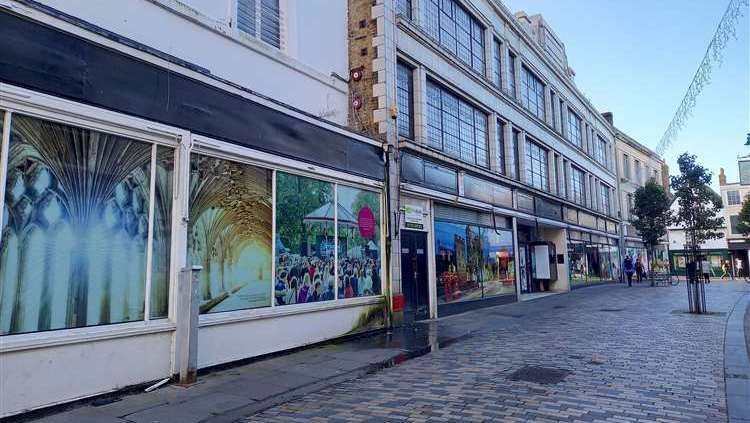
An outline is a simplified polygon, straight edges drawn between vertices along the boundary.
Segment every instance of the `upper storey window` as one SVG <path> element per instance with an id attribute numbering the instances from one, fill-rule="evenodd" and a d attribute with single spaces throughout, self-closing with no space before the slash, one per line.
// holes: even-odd
<path id="1" fill-rule="evenodd" d="M 401 15 L 411 20 L 412 14 L 411 12 L 412 8 L 411 0 L 396 0 L 396 13 Z"/>
<path id="2" fill-rule="evenodd" d="M 568 138 L 572 143 L 580 148 L 582 147 L 582 121 L 580 117 L 579 117 L 569 109 L 568 114 Z"/>
<path id="3" fill-rule="evenodd" d="M 540 119 L 544 119 L 545 115 L 544 85 L 540 79 L 524 66 L 521 73 L 521 100 L 524 107 Z"/>
<path id="4" fill-rule="evenodd" d="M 485 67 L 484 44 L 483 34 L 484 30 L 483 26 L 460 5 L 454 0 L 426 0 L 426 29 L 429 35 L 436 40 L 443 46 L 478 73 L 483 74 Z"/>
<path id="5" fill-rule="evenodd" d="M 258 39 L 279 49 L 281 44 L 280 25 L 280 15 L 279 0 L 237 0 L 236 21 L 238 29 L 242 32 Z"/>

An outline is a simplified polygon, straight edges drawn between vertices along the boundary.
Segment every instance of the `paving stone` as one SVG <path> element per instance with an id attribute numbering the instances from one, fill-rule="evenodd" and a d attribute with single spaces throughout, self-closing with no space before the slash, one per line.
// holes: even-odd
<path id="1" fill-rule="evenodd" d="M 720 315 L 698 316 L 671 313 L 686 306 L 684 286 L 651 288 L 614 286 L 580 289 L 569 294 L 472 312 L 438 320 L 436 332 L 470 333 L 469 337 L 397 366 L 329 387 L 246 418 L 249 422 L 323 421 L 402 421 L 613 422 L 727 422 L 727 401 L 739 400 L 725 394 L 723 361 L 725 317 Z M 737 299 L 750 288 L 738 282 L 723 282 L 706 286 L 711 312 L 728 313 Z M 565 370 L 571 372 L 558 383 L 546 385 L 507 379 L 511 374 L 525 366 L 534 366 Z M 381 357 L 377 352 L 358 357 L 356 353 L 348 358 L 365 362 Z M 739 354 L 742 346 L 734 339 L 727 347 L 729 354 Z M 523 316 L 518 318 L 504 317 L 501 313 Z"/>

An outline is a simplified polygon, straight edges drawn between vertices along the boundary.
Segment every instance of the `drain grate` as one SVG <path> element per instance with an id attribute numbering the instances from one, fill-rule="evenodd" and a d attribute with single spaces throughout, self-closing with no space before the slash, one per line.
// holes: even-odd
<path id="1" fill-rule="evenodd" d="M 524 381 L 547 385 L 552 384 L 556 384 L 562 381 L 565 377 L 571 373 L 570 371 L 561 369 L 527 365 L 519 369 L 510 375 L 507 379 L 514 381 Z"/>
<path id="2" fill-rule="evenodd" d="M 603 309 L 599 309 L 599 311 L 604 312 L 620 312 L 625 310 L 622 308 L 601 308 Z"/>

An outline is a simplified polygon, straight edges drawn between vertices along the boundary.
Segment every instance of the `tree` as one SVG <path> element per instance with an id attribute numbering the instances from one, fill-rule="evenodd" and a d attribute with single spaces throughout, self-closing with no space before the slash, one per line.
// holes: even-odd
<path id="1" fill-rule="evenodd" d="M 680 208 L 674 217 L 674 222 L 684 227 L 686 235 L 686 241 L 690 257 L 689 270 L 691 265 L 693 276 L 697 274 L 698 253 L 699 247 L 705 241 L 723 237 L 723 230 L 724 218 L 719 215 L 722 204 L 721 197 L 710 188 L 712 173 L 696 162 L 696 156 L 684 153 L 677 159 L 680 175 L 671 177 L 671 186 Z M 699 288 L 697 278 L 688 279 L 688 294 L 691 311 L 701 313 L 705 311 L 705 300 L 703 296 L 703 290 Z M 691 292 L 691 282 L 695 291 Z"/>
<path id="2" fill-rule="evenodd" d="M 658 245 L 661 238 L 666 235 L 668 226 L 672 219 L 670 208 L 671 200 L 666 190 L 651 179 L 644 186 L 637 189 L 635 193 L 634 207 L 632 213 L 635 218 L 633 225 L 640 234 L 648 250 L 649 256 L 653 262 L 655 256 L 654 251 L 655 246 Z M 651 282 L 653 286 L 653 278 Z"/>
<path id="3" fill-rule="evenodd" d="M 750 194 L 744 198 L 741 210 L 738 216 L 738 223 L 736 227 L 741 234 L 745 236 L 750 236 Z"/>

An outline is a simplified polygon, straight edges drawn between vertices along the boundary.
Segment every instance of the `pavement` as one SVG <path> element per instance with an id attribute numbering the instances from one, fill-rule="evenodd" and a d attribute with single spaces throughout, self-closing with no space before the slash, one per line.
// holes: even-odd
<path id="1" fill-rule="evenodd" d="M 447 422 L 451 421 L 566 422 L 750 422 L 750 365 L 744 366 L 750 352 L 750 283 L 723 282 L 706 285 L 709 315 L 688 315 L 684 284 L 667 287 L 604 285 L 513 304 L 486 308 L 369 336 L 310 348 L 202 375 L 196 385 L 186 388 L 171 385 L 146 393 L 107 397 L 35 420 L 46 423 L 67 422 L 298 422 L 319 421 L 343 422 L 376 421 Z"/>

